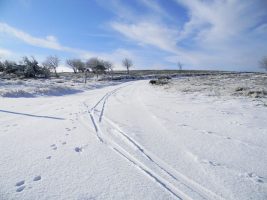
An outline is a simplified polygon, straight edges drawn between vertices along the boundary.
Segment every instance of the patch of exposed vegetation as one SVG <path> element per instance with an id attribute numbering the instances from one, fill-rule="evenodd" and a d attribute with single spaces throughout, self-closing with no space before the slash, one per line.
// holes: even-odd
<path id="1" fill-rule="evenodd" d="M 224 74 L 220 73 L 200 76 L 188 77 L 183 77 L 175 79 L 171 82 L 173 83 L 171 89 L 175 89 L 177 91 L 187 93 L 200 93 L 204 95 L 213 96 L 225 96 L 246 97 L 261 100 L 264 104 L 265 100 L 267 103 L 267 73 L 226 73 Z"/>
<path id="2" fill-rule="evenodd" d="M 169 80 L 171 79 L 163 78 L 159 78 L 157 79 L 153 79 L 148 82 L 152 85 L 157 85 L 161 86 L 164 85 L 169 84 Z"/>

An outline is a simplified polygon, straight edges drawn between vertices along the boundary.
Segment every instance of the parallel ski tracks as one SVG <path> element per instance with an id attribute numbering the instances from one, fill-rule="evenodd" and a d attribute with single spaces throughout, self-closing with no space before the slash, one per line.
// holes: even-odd
<path id="1" fill-rule="evenodd" d="M 106 145 L 113 150 L 155 181 L 162 187 L 178 199 L 189 200 L 197 199 L 216 200 L 224 200 L 224 198 L 207 189 L 184 175 L 175 170 L 170 166 L 159 158 L 148 151 L 141 145 L 127 134 L 115 123 L 109 119 L 104 116 L 105 107 L 109 98 L 114 94 L 123 88 L 128 86 L 130 84 L 123 86 L 106 93 L 93 107 L 89 108 L 89 107 L 85 102 L 84 104 L 86 107 L 92 123 L 94 127 L 98 140 L 102 143 Z M 107 132 L 107 127 L 112 128 L 112 130 L 115 130 L 120 137 L 119 142 L 117 137 L 115 137 L 111 130 Z M 139 156 L 135 155 L 137 150 Z M 97 110 L 99 115 L 96 114 Z M 99 110 L 96 108 L 100 108 Z"/>

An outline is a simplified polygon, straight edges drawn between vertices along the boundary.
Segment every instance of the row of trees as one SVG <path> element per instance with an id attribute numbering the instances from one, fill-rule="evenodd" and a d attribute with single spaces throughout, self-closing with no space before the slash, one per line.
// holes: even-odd
<path id="1" fill-rule="evenodd" d="M 100 74 L 106 73 L 107 72 L 111 73 L 113 70 L 113 65 L 111 62 L 103 60 L 96 58 L 92 58 L 84 62 L 80 59 L 70 59 L 66 60 L 66 64 L 73 69 L 74 73 L 83 72 L 92 72 L 98 76 Z"/>
<path id="2" fill-rule="evenodd" d="M 49 77 L 51 72 L 54 72 L 57 77 L 58 77 L 57 69 L 60 63 L 60 59 L 56 56 L 48 56 L 45 61 L 40 65 L 37 60 L 33 57 L 29 58 L 24 56 L 21 61 L 17 63 L 12 61 L 7 60 L 3 62 L 0 61 L 0 71 L 4 72 L 7 74 L 15 74 L 19 76 L 23 76 L 27 78 L 43 77 L 45 78 Z M 67 59 L 66 64 L 73 69 L 74 73 L 85 73 L 86 75 L 90 72 L 97 75 L 107 73 L 112 75 L 114 65 L 110 62 L 95 57 L 87 60 L 85 62 L 80 59 Z M 132 60 L 126 58 L 122 60 L 122 64 L 127 70 L 128 75 L 129 71 L 133 64 Z"/>
<path id="3" fill-rule="evenodd" d="M 59 61 L 58 57 L 54 56 L 49 56 L 47 58 L 42 65 L 39 64 L 37 60 L 33 57 L 29 58 L 27 57 L 23 57 L 21 61 L 17 63 L 13 61 L 9 61 L 7 60 L 3 62 L 0 61 L 0 71 L 4 72 L 7 74 L 14 74 L 19 76 L 23 76 L 27 78 L 43 77 L 46 78 L 50 76 L 50 72 L 53 70 L 57 77 L 56 68 L 58 67 Z"/>
<path id="4" fill-rule="evenodd" d="M 106 72 L 112 73 L 114 67 L 112 62 L 107 61 L 103 60 L 96 57 L 94 57 L 84 62 L 80 59 L 68 59 L 66 60 L 66 64 L 73 69 L 74 73 L 80 72 L 84 72 L 85 70 L 89 70 L 93 72 L 94 73 L 98 74 Z M 128 58 L 126 58 L 122 60 L 122 64 L 127 70 L 128 75 L 129 73 L 129 71 L 132 66 L 133 66 L 133 61 Z"/>

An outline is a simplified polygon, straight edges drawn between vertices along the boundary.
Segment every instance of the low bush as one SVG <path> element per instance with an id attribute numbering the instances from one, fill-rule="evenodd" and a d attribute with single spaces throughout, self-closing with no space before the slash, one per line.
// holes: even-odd
<path id="1" fill-rule="evenodd" d="M 169 83 L 168 79 L 153 79 L 149 81 L 150 84 L 155 85 L 165 85 Z"/>
<path id="2" fill-rule="evenodd" d="M 170 76 L 160 76 L 158 79 L 160 80 L 165 79 L 169 80 L 172 79 Z"/>
<path id="3" fill-rule="evenodd" d="M 44 66 L 40 66 L 36 60 L 34 59 L 36 58 L 29 59 L 28 57 L 24 57 L 22 61 L 18 65 L 16 62 L 5 60 L 7 61 L 1 62 L 0 63 L 0 72 L 3 72 L 4 75 L 12 74 L 13 75 L 16 77 L 34 78 L 38 77 L 39 78 L 46 78 L 50 77 L 50 70 Z"/>

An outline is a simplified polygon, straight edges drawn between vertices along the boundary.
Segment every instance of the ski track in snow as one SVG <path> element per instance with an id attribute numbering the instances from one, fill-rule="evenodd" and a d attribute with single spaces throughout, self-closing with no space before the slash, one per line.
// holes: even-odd
<path id="1" fill-rule="evenodd" d="M 117 96 L 123 88 L 133 85 L 130 83 L 113 89 L 100 98 L 92 107 L 87 105 L 86 100 L 82 103 L 87 107 L 85 113 L 89 114 L 86 119 L 86 127 L 93 130 L 98 141 L 120 156 L 165 190 L 178 199 L 192 199 L 223 200 L 223 197 L 208 189 L 181 173 L 177 170 L 144 147 L 141 143 L 135 140 L 134 137 L 129 135 L 120 125 L 113 121 L 105 115 L 110 97 L 118 100 Z M 185 129 L 189 129 L 196 134 L 204 134 L 225 141 L 246 146 L 252 149 L 264 150 L 264 147 L 236 138 L 221 135 L 214 131 L 199 129 L 196 126 L 184 124 L 178 124 Z M 202 164 L 206 164 L 212 167 L 222 167 L 233 171 L 241 177 L 256 183 L 265 184 L 266 179 L 257 173 L 249 171 L 242 173 L 224 164 L 209 160 L 199 159 L 198 161 Z M 38 173 L 34 176 L 21 178 L 14 181 L 14 192 L 20 195 L 33 187 L 40 182 L 42 182 L 43 177 Z M 45 155 L 43 159 L 49 161 L 54 159 L 54 155 L 58 153 L 67 143 L 65 139 L 55 141 L 48 144 L 49 154 Z M 81 155 L 88 144 L 73 146 L 70 150 L 75 152 L 75 155 Z M 76 126 L 70 126 L 65 128 L 64 136 L 66 137 L 70 135 L 72 130 L 76 129 Z M 17 123 L 11 124 L 5 126 L 3 132 L 7 132 L 9 128 L 16 128 L 20 127 Z M 15 119 L 18 122 L 24 119 L 20 117 L 15 117 L 2 122 L 5 123 Z M 33 113 L 25 115 L 28 117 L 38 114 L 39 110 L 35 110 Z M 238 126 L 242 126 L 242 124 L 236 121 L 231 121 Z M 229 115 L 229 112 L 220 111 L 224 114 Z M 148 118 L 149 116 L 154 113 L 146 113 Z M 72 124 L 74 123 L 74 118 L 70 119 Z M 93 127 L 87 123 L 88 121 L 92 123 Z M 128 95 L 121 95 L 126 99 Z M 162 124 L 161 124 L 162 128 L 167 128 Z M 68 115 L 72 115 L 76 113 L 71 113 Z M 54 109 L 54 107 L 50 107 L 50 109 Z M 54 110 L 62 110 L 62 108 Z M 146 105 L 141 105 L 145 108 Z"/>
<path id="2" fill-rule="evenodd" d="M 197 198 L 199 199 L 216 200 L 223 200 L 224 198 L 207 189 L 194 181 L 175 170 L 167 164 L 148 151 L 136 141 L 128 135 L 122 131 L 120 127 L 109 119 L 104 116 L 104 113 L 107 102 L 110 97 L 115 94 L 123 88 L 129 86 L 130 84 L 125 86 L 117 88 L 107 93 L 91 108 L 84 102 L 89 114 L 90 118 L 95 130 L 98 140 L 102 143 L 106 145 L 128 161 L 148 176 L 154 180 L 162 187 L 171 194 L 178 199 L 182 199 L 189 200 Z M 116 140 L 109 136 L 110 132 L 106 133 L 102 129 L 103 123 L 102 125 L 103 118 L 105 123 L 119 134 L 124 145 L 133 152 L 130 152 L 118 142 Z M 136 148 L 142 157 L 146 159 L 146 161 L 137 158 L 133 155 L 136 151 Z M 100 113 L 97 120 L 95 113 L 100 106 Z M 103 127 L 104 129 L 108 127 Z M 183 188 L 184 190 L 180 189 Z"/>

